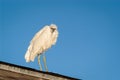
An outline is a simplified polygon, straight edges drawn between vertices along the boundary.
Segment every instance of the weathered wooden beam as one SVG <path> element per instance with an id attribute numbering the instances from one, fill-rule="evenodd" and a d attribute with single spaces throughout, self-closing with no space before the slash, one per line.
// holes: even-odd
<path id="1" fill-rule="evenodd" d="M 78 79 L 62 75 L 50 72 L 39 71 L 31 68 L 20 66 L 4 62 L 1 62 L 0 60 L 0 80 L 81 80 L 79 79 Z"/>

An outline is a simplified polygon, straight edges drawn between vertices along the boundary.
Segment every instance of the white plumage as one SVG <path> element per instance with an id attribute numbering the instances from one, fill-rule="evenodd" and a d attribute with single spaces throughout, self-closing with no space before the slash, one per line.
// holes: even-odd
<path id="1" fill-rule="evenodd" d="M 49 25 L 51 26 L 46 26 L 38 32 L 37 32 L 31 41 L 27 51 L 25 55 L 26 62 L 34 61 L 34 60 L 37 55 L 41 55 L 43 53 L 49 48 L 56 43 L 58 35 L 58 33 L 57 26 L 54 24 Z"/>

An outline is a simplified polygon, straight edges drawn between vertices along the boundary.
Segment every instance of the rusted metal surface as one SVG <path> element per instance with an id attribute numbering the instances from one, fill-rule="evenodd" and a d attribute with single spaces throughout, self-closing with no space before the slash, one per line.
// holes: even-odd
<path id="1" fill-rule="evenodd" d="M 50 72 L 39 71 L 34 69 L 25 67 L 12 64 L 3 62 L 0 61 L 0 80 L 81 80 L 79 79 L 78 79 L 62 75 Z"/>

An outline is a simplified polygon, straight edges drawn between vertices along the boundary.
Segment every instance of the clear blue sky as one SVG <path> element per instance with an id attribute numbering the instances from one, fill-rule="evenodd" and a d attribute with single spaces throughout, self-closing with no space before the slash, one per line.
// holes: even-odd
<path id="1" fill-rule="evenodd" d="M 85 0 L 86 1 L 80 0 L 58 0 L 60 1 L 52 0 L 2 0 L 0 3 L 0 61 L 3 61 L 32 68 L 39 69 L 37 61 L 37 57 L 34 62 L 26 63 L 24 57 L 25 53 L 30 42 L 36 32 L 40 30 L 43 26 L 48 25 L 52 23 L 56 24 L 58 27 L 59 33 L 59 37 L 56 45 L 54 46 L 46 52 L 47 60 L 48 67 L 50 72 L 53 72 L 70 76 L 83 79 L 84 80 L 120 80 L 120 1 L 114 0 L 99 0 L 97 1 L 93 0 L 89 1 Z"/>

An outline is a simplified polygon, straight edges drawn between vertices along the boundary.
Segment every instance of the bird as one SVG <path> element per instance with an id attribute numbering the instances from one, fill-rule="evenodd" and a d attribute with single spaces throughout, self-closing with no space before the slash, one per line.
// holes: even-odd
<path id="1" fill-rule="evenodd" d="M 46 63 L 46 59 L 45 52 L 54 45 L 56 44 L 58 36 L 58 30 L 56 25 L 54 24 L 50 24 L 52 25 L 47 25 L 45 26 L 35 34 L 33 38 L 30 42 L 30 45 L 29 45 L 27 50 L 25 54 L 25 58 L 26 62 L 31 62 L 32 61 L 33 62 L 36 56 L 37 58 L 38 56 L 38 63 L 40 70 L 41 72 L 42 70 L 42 66 L 40 61 L 41 55 L 43 55 L 42 58 L 43 56 L 44 66 L 45 70 L 48 71 L 47 64 Z"/>

